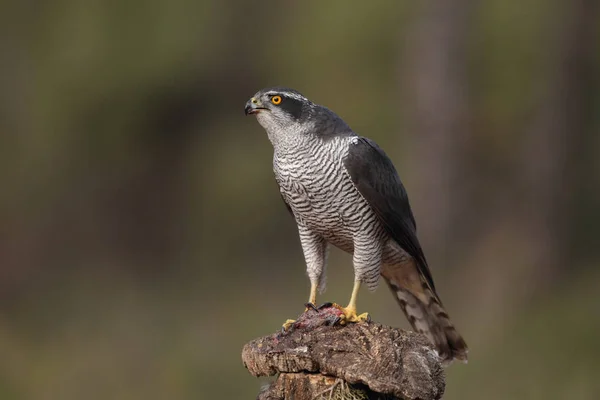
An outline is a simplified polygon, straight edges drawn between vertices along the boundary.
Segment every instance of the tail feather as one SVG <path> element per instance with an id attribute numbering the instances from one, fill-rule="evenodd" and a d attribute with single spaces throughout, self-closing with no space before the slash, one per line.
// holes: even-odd
<path id="1" fill-rule="evenodd" d="M 414 284 L 410 291 L 394 278 L 393 270 L 384 270 L 383 274 L 391 290 L 411 325 L 416 331 L 426 335 L 432 344 L 434 344 L 443 363 L 448 365 L 455 359 L 467 362 L 468 349 L 466 343 L 453 325 L 439 298 L 424 282 L 422 284 L 418 293 L 414 293 Z M 405 276 L 406 271 L 401 274 Z"/>

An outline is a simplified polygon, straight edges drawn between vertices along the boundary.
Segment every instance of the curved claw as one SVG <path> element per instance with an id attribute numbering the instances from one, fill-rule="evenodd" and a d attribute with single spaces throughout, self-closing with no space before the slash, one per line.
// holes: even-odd
<path id="1" fill-rule="evenodd" d="M 296 321 L 296 320 L 289 319 L 285 321 L 285 322 L 282 326 L 282 332 L 285 332 L 289 330 L 293 325 Z"/>
<path id="2" fill-rule="evenodd" d="M 363 313 L 359 315 L 356 313 L 356 309 L 352 307 L 342 307 L 336 304 L 332 305 L 337 308 L 342 312 L 340 324 L 344 325 L 346 323 L 351 322 L 355 323 L 360 322 L 370 322 L 371 319 L 368 313 Z"/>
<path id="3" fill-rule="evenodd" d="M 318 307 L 314 304 L 310 302 L 306 303 L 305 304 L 305 308 L 306 306 L 305 312 L 306 312 L 310 309 L 311 309 L 317 312 L 320 310 L 320 307 Z"/>
<path id="4" fill-rule="evenodd" d="M 321 304 L 323 305 L 318 306 L 318 310 L 320 310 L 324 308 L 328 308 L 333 306 L 334 304 L 330 302 L 326 302 L 326 303 Z"/>

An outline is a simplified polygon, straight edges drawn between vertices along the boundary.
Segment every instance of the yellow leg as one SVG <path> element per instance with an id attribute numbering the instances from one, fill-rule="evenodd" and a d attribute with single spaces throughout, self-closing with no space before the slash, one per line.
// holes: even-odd
<path id="1" fill-rule="evenodd" d="M 311 286 L 309 299 L 309 303 L 316 305 L 316 301 L 317 285 L 311 282 Z M 286 330 L 290 328 L 296 321 L 288 318 L 282 326 L 284 330 Z M 305 312 L 309 310 L 310 309 L 308 306 L 305 310 Z"/>
<path id="2" fill-rule="evenodd" d="M 316 301 L 317 285 L 316 285 L 311 282 L 311 288 L 310 292 L 309 303 L 316 305 Z"/>
<path id="3" fill-rule="evenodd" d="M 361 284 L 359 280 L 355 280 L 352 293 L 351 296 L 348 306 L 345 308 L 354 311 L 354 314 L 356 311 L 356 301 L 359 289 L 360 289 Z"/>
<path id="4" fill-rule="evenodd" d="M 343 320 L 347 322 L 360 322 L 365 321 L 369 319 L 368 313 L 364 313 L 357 316 L 356 309 L 356 301 L 357 297 L 361 284 L 360 280 L 355 280 L 353 289 L 351 297 L 348 306 L 344 308 L 339 306 L 337 306 L 344 314 Z"/>

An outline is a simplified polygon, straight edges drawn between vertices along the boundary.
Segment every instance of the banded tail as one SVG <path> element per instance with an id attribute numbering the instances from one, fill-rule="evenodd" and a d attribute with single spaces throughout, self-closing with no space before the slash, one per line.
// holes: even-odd
<path id="1" fill-rule="evenodd" d="M 468 348 L 464 340 L 453 325 L 439 298 L 421 278 L 412 261 L 394 266 L 385 265 L 381 272 L 411 325 L 416 331 L 427 336 L 430 342 L 434 344 L 444 365 L 448 365 L 455 359 L 467 362 Z"/>

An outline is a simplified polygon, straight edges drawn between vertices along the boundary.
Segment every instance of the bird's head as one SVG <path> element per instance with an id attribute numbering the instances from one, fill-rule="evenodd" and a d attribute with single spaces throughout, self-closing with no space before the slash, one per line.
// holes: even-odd
<path id="1" fill-rule="evenodd" d="M 307 137 L 311 138 L 318 137 L 325 139 L 341 135 L 355 135 L 345 122 L 333 112 L 323 106 L 313 103 L 299 92 L 293 89 L 278 87 L 259 90 L 245 105 L 245 115 L 254 114 L 262 127 L 266 130 L 270 140 L 275 145 L 282 143 L 292 143 L 302 137 Z"/>
<path id="2" fill-rule="evenodd" d="M 268 131 L 286 129 L 302 126 L 310 121 L 311 115 L 315 105 L 298 91 L 287 88 L 275 87 L 259 90 L 252 98 L 248 100 L 245 106 L 245 111 L 246 115 L 252 114 L 256 115 L 258 122 Z"/>

